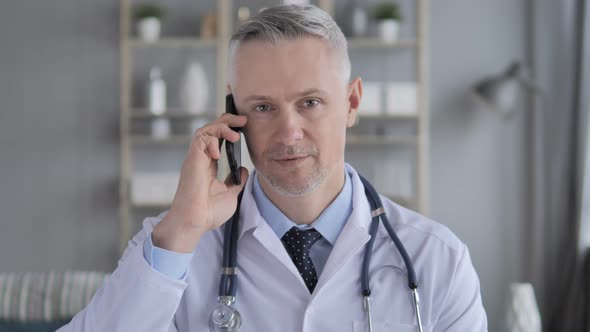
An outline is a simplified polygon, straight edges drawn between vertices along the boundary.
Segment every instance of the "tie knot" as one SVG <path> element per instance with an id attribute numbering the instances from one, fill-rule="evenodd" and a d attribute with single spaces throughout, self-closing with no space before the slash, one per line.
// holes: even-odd
<path id="1" fill-rule="evenodd" d="M 291 249 L 295 248 L 300 249 L 306 254 L 308 254 L 311 247 L 315 242 L 321 238 L 321 234 L 316 230 L 312 228 L 310 229 L 303 230 L 293 227 L 287 232 L 286 232 L 282 238 L 282 241 Z"/>

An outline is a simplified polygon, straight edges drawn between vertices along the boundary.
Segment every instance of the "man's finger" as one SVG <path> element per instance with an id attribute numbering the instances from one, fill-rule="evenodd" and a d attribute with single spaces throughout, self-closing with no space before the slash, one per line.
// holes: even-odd
<path id="1" fill-rule="evenodd" d="M 189 150 L 193 153 L 204 153 L 213 160 L 218 160 L 220 157 L 219 144 L 219 140 L 212 136 L 204 135 L 200 135 L 194 137 L 190 145 Z"/>
<path id="2" fill-rule="evenodd" d="M 228 124 L 222 123 L 213 123 L 203 127 L 197 130 L 194 137 L 203 136 L 211 136 L 228 140 L 231 142 L 236 142 L 240 137 L 239 133 L 236 132 L 230 128 Z"/>
<path id="3" fill-rule="evenodd" d="M 221 122 L 226 124 L 231 127 L 240 127 L 244 126 L 247 122 L 247 117 L 243 115 L 237 115 L 229 113 L 225 113 L 221 115 L 214 121 L 217 122 Z"/>

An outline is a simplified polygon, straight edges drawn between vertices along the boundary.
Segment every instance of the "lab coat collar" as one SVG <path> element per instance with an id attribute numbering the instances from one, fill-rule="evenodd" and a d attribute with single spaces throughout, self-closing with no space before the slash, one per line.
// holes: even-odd
<path id="1" fill-rule="evenodd" d="M 345 167 L 346 171 L 350 176 L 352 187 L 352 212 L 348 220 L 347 224 L 352 223 L 356 227 L 368 234 L 368 228 L 371 221 L 370 212 L 370 207 L 367 198 L 365 194 L 364 187 L 356 170 L 346 162 Z M 253 195 L 253 183 L 256 179 L 256 170 L 253 169 L 244 188 L 244 192 L 240 209 L 240 216 L 239 239 L 248 231 L 259 226 L 261 222 L 264 222 Z M 382 225 L 380 227 L 376 238 L 387 236 Z M 391 222 L 393 216 L 388 216 Z"/>
<path id="2" fill-rule="evenodd" d="M 239 239 L 248 231 L 259 226 L 264 221 L 259 210 L 253 193 L 254 189 L 254 181 L 257 181 L 257 171 L 253 169 L 247 180 L 243 190 L 244 192 L 240 208 L 239 233 Z M 348 173 L 356 175 L 356 172 L 347 163 L 346 168 Z"/>
<path id="3" fill-rule="evenodd" d="M 346 164 L 346 170 L 351 175 L 352 189 L 352 212 L 346 224 L 338 237 L 312 295 L 312 299 L 316 297 L 335 274 L 340 270 L 365 247 L 370 238 L 369 231 L 369 226 L 372 220 L 370 208 L 363 185 L 358 174 L 350 165 Z M 240 224 L 239 239 L 251 229 L 255 229 L 254 236 L 260 240 L 267 239 L 261 243 L 271 252 L 294 274 L 298 276 L 298 272 L 285 251 L 281 249 L 282 245 L 270 227 L 263 219 L 258 209 L 252 193 L 255 169 L 254 169 L 245 186 L 240 211 Z M 383 226 L 380 226 L 377 237 L 387 236 Z M 306 286 L 302 282 L 302 287 Z"/>
<path id="4" fill-rule="evenodd" d="M 357 173 L 350 165 L 346 164 L 346 170 L 351 175 L 353 196 L 352 199 L 352 212 L 347 222 L 338 238 L 321 274 L 312 297 L 315 298 L 322 290 L 332 277 L 363 249 L 370 238 L 369 231 L 369 227 L 371 219 L 370 214 L 370 207 L 364 191 L 364 187 Z"/>
<path id="5" fill-rule="evenodd" d="M 241 204 L 240 208 L 239 229 L 239 235 L 238 239 L 241 239 L 245 232 L 258 227 L 262 220 L 262 217 L 257 207 L 253 194 L 253 181 L 255 181 L 255 175 L 256 171 L 254 168 L 248 178 L 243 190 L 244 194 L 243 195 Z"/>
<path id="6" fill-rule="evenodd" d="M 253 229 L 252 236 L 256 239 L 271 253 L 276 256 L 283 265 L 297 277 L 300 277 L 299 273 L 290 258 L 282 243 L 270 226 L 262 217 L 259 210 L 253 195 L 253 181 L 256 181 L 255 170 L 253 170 L 249 177 L 245 186 L 240 209 L 239 230 L 239 235 L 238 240 L 240 240 L 245 233 Z M 302 290 L 306 287 L 302 280 L 301 284 Z"/>
<path id="7" fill-rule="evenodd" d="M 352 186 L 349 172 L 345 171 L 345 179 L 343 187 L 339 194 L 335 198 L 313 223 L 306 225 L 298 225 L 287 217 L 266 195 L 263 191 L 260 185 L 260 177 L 256 172 L 253 176 L 253 180 L 252 193 L 255 199 L 259 211 L 262 217 L 269 225 L 280 239 L 284 234 L 292 228 L 304 229 L 315 228 L 329 244 L 333 247 L 340 233 L 350 216 L 352 209 Z"/>

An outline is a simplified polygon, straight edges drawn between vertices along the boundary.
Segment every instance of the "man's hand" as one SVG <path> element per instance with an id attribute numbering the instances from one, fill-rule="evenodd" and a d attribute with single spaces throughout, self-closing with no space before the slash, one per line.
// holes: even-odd
<path id="1" fill-rule="evenodd" d="M 155 246 L 176 252 L 189 253 L 193 251 L 203 234 L 207 231 L 218 227 L 226 222 L 235 212 L 237 204 L 237 196 L 242 189 L 248 177 L 248 171 L 242 166 L 241 171 L 241 185 L 233 185 L 229 176 L 223 183 L 217 179 L 217 162 L 220 158 L 219 143 L 220 138 L 233 142 L 240 140 L 240 134 L 234 131 L 229 127 L 243 127 L 247 121 L 247 117 L 228 114 L 223 114 L 214 121 L 198 129 L 193 137 L 186 157 L 182 166 L 179 183 L 169 212 L 163 220 L 155 226 L 152 236 L 152 240 Z"/>

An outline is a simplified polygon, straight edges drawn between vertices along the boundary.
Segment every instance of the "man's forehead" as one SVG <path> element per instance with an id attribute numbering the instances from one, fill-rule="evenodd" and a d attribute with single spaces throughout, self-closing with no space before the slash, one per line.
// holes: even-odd
<path id="1" fill-rule="evenodd" d="M 276 93 L 293 94 L 315 89 L 316 92 L 329 90 L 329 86 L 334 84 L 334 80 L 340 77 L 340 66 L 336 64 L 331 49 L 323 45 L 324 41 L 314 38 L 283 41 L 276 44 L 258 41 L 249 41 L 239 47 L 236 53 L 232 75 L 234 87 L 241 91 L 240 95 L 259 95 L 274 89 Z"/>
<path id="2" fill-rule="evenodd" d="M 272 70 L 295 67 L 300 70 L 311 67 L 315 67 L 318 70 L 338 61 L 335 50 L 328 45 L 327 41 L 312 37 L 303 37 L 297 39 L 280 41 L 273 43 L 262 41 L 246 41 L 239 45 L 235 51 L 233 59 L 233 67 L 239 71 L 263 70 L 268 67 Z"/>
<path id="3" fill-rule="evenodd" d="M 292 100 L 306 95 L 327 96 L 333 91 L 334 80 L 330 81 L 324 76 L 320 75 L 312 76 L 307 76 L 299 74 L 299 76 L 289 79 L 282 76 L 277 76 L 266 79 L 262 77 L 253 78 L 247 77 L 241 77 L 240 75 L 234 80 L 232 88 L 233 93 L 237 95 L 241 102 L 246 102 L 260 100 L 270 100 L 275 98 L 279 98 L 287 100 Z"/>
<path id="4" fill-rule="evenodd" d="M 294 39 L 279 39 L 273 42 L 265 40 L 250 39 L 241 41 L 236 49 L 236 53 L 267 52 L 270 50 L 275 50 L 277 51 L 289 49 L 299 49 L 306 48 L 306 51 L 329 51 L 333 49 L 327 40 L 322 38 L 311 36 L 302 36 Z"/>

